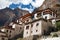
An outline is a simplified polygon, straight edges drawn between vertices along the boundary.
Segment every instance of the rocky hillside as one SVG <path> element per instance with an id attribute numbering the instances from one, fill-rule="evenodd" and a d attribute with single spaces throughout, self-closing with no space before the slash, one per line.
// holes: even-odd
<path id="1" fill-rule="evenodd" d="M 15 15 L 12 11 L 11 9 L 7 8 L 0 10 L 0 25 L 2 25 L 6 24 L 11 21 L 12 21 L 12 19 Z"/>
<path id="2" fill-rule="evenodd" d="M 14 12 L 18 18 L 19 17 L 22 16 L 30 12 L 28 12 L 28 11 L 17 8 L 14 10 Z"/>
<path id="3" fill-rule="evenodd" d="M 11 8 L 7 8 L 0 10 L 0 26 L 7 25 L 12 21 L 13 21 L 20 17 L 21 16 L 25 15 L 25 14 L 30 12 L 23 10 L 22 10 L 18 8 L 14 9 L 16 10 L 9 9 Z"/>

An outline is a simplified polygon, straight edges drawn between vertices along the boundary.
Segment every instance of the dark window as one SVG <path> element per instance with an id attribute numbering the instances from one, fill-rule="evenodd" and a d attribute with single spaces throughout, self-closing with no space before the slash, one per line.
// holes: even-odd
<path id="1" fill-rule="evenodd" d="M 4 38 L 1 39 L 4 40 Z"/>
<path id="2" fill-rule="evenodd" d="M 8 30 L 7 31 L 8 33 Z"/>
<path id="3" fill-rule="evenodd" d="M 47 19 L 47 16 L 45 16 L 45 19 Z"/>
<path id="4" fill-rule="evenodd" d="M 36 32 L 38 31 L 37 29 Z"/>
<path id="5" fill-rule="evenodd" d="M 41 15 L 41 13 L 39 13 L 38 12 L 37 17 L 40 17 Z"/>
<path id="6" fill-rule="evenodd" d="M 52 15 L 52 14 L 53 13 L 49 14 Z"/>
<path id="7" fill-rule="evenodd" d="M 20 29 L 22 29 L 21 26 Z"/>
<path id="8" fill-rule="evenodd" d="M 26 21 L 29 22 L 29 20 Z"/>
<path id="9" fill-rule="evenodd" d="M 33 27 L 33 24 L 31 24 L 31 27 Z"/>
<path id="10" fill-rule="evenodd" d="M 10 32 L 11 34 L 11 31 Z"/>
<path id="11" fill-rule="evenodd" d="M 38 23 L 35 25 L 38 26 L 40 24 Z"/>
<path id="12" fill-rule="evenodd" d="M 30 17 L 33 19 L 34 19 L 34 16 Z"/>
<path id="13" fill-rule="evenodd" d="M 26 29 L 29 29 L 29 26 L 26 26 Z"/>

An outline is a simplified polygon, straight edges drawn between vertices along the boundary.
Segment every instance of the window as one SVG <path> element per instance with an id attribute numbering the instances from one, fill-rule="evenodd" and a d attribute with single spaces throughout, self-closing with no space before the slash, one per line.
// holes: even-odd
<path id="1" fill-rule="evenodd" d="M 10 32 L 11 34 L 11 31 Z"/>
<path id="2" fill-rule="evenodd" d="M 41 15 L 41 13 L 39 13 L 38 12 L 37 17 L 40 17 Z"/>
<path id="3" fill-rule="evenodd" d="M 40 24 L 38 23 L 35 25 L 38 26 Z"/>
<path id="4" fill-rule="evenodd" d="M 21 26 L 20 29 L 22 29 Z"/>
<path id="5" fill-rule="evenodd" d="M 45 19 L 47 19 L 47 16 L 45 16 Z"/>
<path id="6" fill-rule="evenodd" d="M 26 26 L 26 29 L 29 29 L 29 26 Z"/>
<path id="7" fill-rule="evenodd" d="M 8 32 L 8 31 L 9 30 L 5 31 Z"/>
<path id="8" fill-rule="evenodd" d="M 38 31 L 37 29 L 36 32 Z"/>
<path id="9" fill-rule="evenodd" d="M 34 19 L 34 16 L 30 17 L 33 19 Z"/>
<path id="10" fill-rule="evenodd" d="M 31 29 L 33 26 L 33 24 L 31 24 Z"/>

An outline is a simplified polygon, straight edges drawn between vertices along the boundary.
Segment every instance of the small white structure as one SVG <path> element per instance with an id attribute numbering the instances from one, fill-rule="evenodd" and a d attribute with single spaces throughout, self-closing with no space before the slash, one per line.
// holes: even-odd
<path id="1" fill-rule="evenodd" d="M 0 40 L 8 40 L 8 38 L 6 34 L 7 33 L 1 32 L 0 33 Z"/>
<path id="2" fill-rule="evenodd" d="M 15 37 L 13 36 L 15 35 L 14 32 L 15 34 L 14 28 L 12 28 L 8 26 L 9 27 L 4 27 L 0 29 L 5 31 L 1 31 L 3 32 L 8 35 L 5 35 L 9 38 Z"/>
<path id="3" fill-rule="evenodd" d="M 49 19 L 56 18 L 56 13 L 54 13 L 54 11 L 49 8 L 45 9 L 47 10 L 42 11 L 42 15 L 44 19 Z"/>

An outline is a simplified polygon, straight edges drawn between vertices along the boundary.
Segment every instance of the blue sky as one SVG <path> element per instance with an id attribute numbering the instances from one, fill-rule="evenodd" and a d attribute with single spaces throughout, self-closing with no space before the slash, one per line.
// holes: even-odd
<path id="1" fill-rule="evenodd" d="M 32 12 L 35 8 L 39 7 L 43 4 L 44 0 L 0 0 L 0 9 L 4 9 L 4 8 L 8 7 L 12 9 L 19 8 L 23 10 L 28 10 L 26 11 Z"/>

